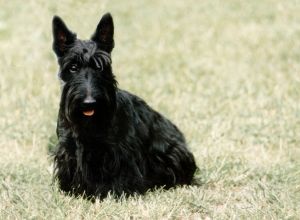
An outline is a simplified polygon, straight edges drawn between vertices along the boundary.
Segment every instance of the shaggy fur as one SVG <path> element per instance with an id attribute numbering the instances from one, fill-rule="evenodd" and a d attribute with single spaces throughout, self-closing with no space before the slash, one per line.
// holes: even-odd
<path id="1" fill-rule="evenodd" d="M 117 83 L 112 72 L 111 61 L 111 52 L 114 46 L 113 36 L 114 32 L 113 21 L 110 14 L 105 14 L 100 21 L 95 32 L 90 40 L 78 40 L 75 33 L 71 32 L 60 18 L 56 16 L 53 19 L 53 49 L 57 56 L 60 69 L 59 76 L 62 82 L 62 92 L 58 117 L 57 128 L 58 144 L 54 159 L 55 167 L 54 177 L 58 180 L 60 189 L 71 194 L 102 198 L 110 192 L 117 196 L 122 194 L 129 195 L 135 193 L 144 193 L 148 190 L 157 187 L 169 188 L 176 185 L 191 184 L 196 167 L 193 156 L 187 148 L 184 136 L 174 124 L 150 107 L 140 98 L 117 87 Z"/>

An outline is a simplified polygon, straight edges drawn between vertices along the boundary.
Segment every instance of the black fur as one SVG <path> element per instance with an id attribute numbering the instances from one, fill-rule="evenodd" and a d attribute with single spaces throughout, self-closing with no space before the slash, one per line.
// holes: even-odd
<path id="1" fill-rule="evenodd" d="M 193 156 L 188 149 L 183 135 L 174 124 L 150 107 L 140 98 L 123 90 L 119 89 L 111 68 L 111 52 L 114 46 L 114 29 L 111 14 L 105 14 L 100 21 L 91 39 L 86 41 L 77 39 L 75 34 L 71 32 L 60 18 L 56 16 L 53 19 L 53 49 L 57 56 L 60 69 L 59 76 L 62 82 L 62 92 L 57 127 L 58 144 L 54 159 L 55 167 L 55 177 L 58 181 L 61 190 L 72 194 L 103 198 L 110 192 L 117 196 L 122 194 L 129 195 L 135 193 L 143 193 L 156 187 L 170 188 L 176 185 L 191 184 L 196 167 Z M 87 112 L 92 115 L 88 116 Z"/>

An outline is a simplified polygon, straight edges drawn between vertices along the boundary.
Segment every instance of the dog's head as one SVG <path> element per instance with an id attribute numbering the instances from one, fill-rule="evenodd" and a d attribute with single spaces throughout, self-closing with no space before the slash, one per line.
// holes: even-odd
<path id="1" fill-rule="evenodd" d="M 82 125 L 87 124 L 91 121 L 100 121 L 103 123 L 109 120 L 112 116 L 116 106 L 116 81 L 111 69 L 111 52 L 114 46 L 114 28 L 112 16 L 107 12 L 101 19 L 95 31 L 90 40 L 81 40 L 76 37 L 76 34 L 69 30 L 61 18 L 55 15 L 53 19 L 53 49 L 57 56 L 59 65 L 59 77 L 62 83 L 61 111 L 70 122 Z"/>

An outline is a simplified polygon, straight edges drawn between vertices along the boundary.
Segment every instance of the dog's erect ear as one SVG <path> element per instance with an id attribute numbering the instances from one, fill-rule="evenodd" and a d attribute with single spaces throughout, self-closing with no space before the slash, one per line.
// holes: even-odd
<path id="1" fill-rule="evenodd" d="M 53 35 L 53 49 L 57 56 L 60 57 L 64 55 L 67 51 L 71 44 L 72 45 L 76 39 L 76 34 L 70 31 L 65 24 L 61 18 L 57 16 L 54 16 L 53 19 L 52 23 Z"/>
<path id="2" fill-rule="evenodd" d="M 99 23 L 95 32 L 91 38 L 92 40 L 98 44 L 99 48 L 109 53 L 111 52 L 114 47 L 114 41 L 113 37 L 114 33 L 114 28 L 113 19 L 110 13 L 106 13 L 101 19 Z"/>

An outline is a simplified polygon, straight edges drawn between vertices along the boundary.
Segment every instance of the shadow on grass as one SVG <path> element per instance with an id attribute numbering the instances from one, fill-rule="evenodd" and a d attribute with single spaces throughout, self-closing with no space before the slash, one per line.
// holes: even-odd
<path id="1" fill-rule="evenodd" d="M 56 147 L 58 143 L 58 140 L 56 134 L 54 134 L 50 136 L 48 142 L 47 147 L 47 151 L 49 155 L 54 155 L 55 151 L 56 151 Z"/>
<path id="2" fill-rule="evenodd" d="M 204 185 L 207 181 L 205 180 L 201 174 L 201 172 L 202 174 L 201 169 L 197 168 L 194 175 L 191 185 L 194 186 L 200 186 Z"/>

